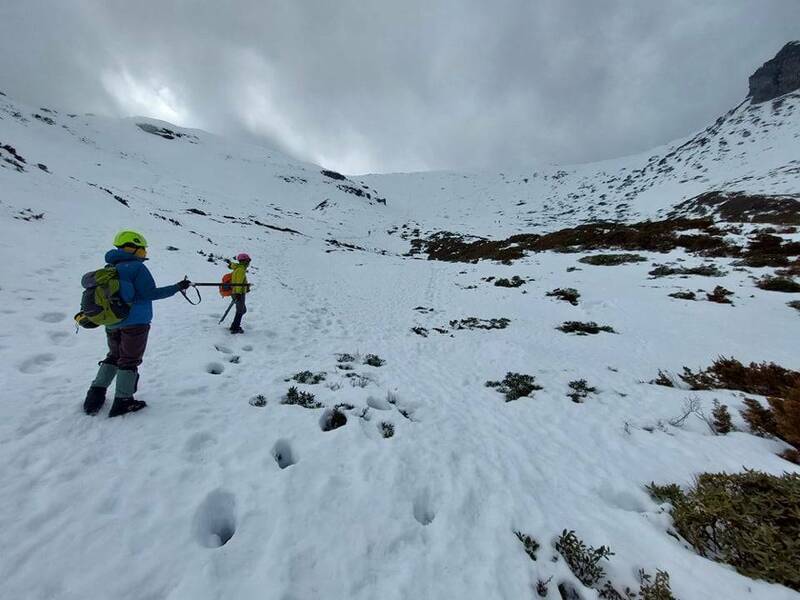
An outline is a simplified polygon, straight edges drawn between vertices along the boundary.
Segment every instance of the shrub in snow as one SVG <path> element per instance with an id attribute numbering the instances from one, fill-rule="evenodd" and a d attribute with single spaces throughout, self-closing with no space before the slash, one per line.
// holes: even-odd
<path id="1" fill-rule="evenodd" d="M 793 371 L 782 367 L 774 363 L 751 363 L 747 366 L 735 359 L 721 356 L 707 369 L 695 373 L 685 367 L 680 378 L 694 390 L 725 389 L 738 390 L 742 392 L 767 396 L 783 397 L 787 391 L 800 386 L 800 372 Z"/>
<path id="2" fill-rule="evenodd" d="M 302 407 L 312 409 L 321 408 L 323 405 L 319 402 L 315 400 L 314 394 L 303 391 L 298 391 L 296 387 L 291 386 L 282 400 L 282 404 L 302 406 Z"/>
<path id="3" fill-rule="evenodd" d="M 501 318 L 481 319 L 474 317 L 470 317 L 460 320 L 452 320 L 448 323 L 453 330 L 476 329 L 486 330 L 503 329 L 507 328 L 510 323 L 510 319 L 506 318 Z"/>
<path id="4" fill-rule="evenodd" d="M 696 296 L 695 292 L 685 290 L 674 292 L 675 293 L 670 293 L 669 296 L 674 298 L 688 300 L 696 300 Z"/>
<path id="5" fill-rule="evenodd" d="M 354 372 L 348 372 L 345 376 L 349 379 L 352 386 L 355 387 L 364 388 L 368 386 L 372 381 L 367 377 Z"/>
<path id="6" fill-rule="evenodd" d="M 675 387 L 674 381 L 665 371 L 659 370 L 657 377 L 649 382 L 651 384 L 660 385 L 666 387 Z"/>
<path id="7" fill-rule="evenodd" d="M 638 254 L 626 253 L 620 254 L 602 254 L 587 256 L 582 258 L 577 262 L 598 266 L 615 266 L 629 263 L 642 262 L 647 260 L 646 258 Z"/>
<path id="8" fill-rule="evenodd" d="M 734 293 L 721 286 L 716 286 L 712 292 L 706 292 L 707 300 L 712 302 L 724 304 L 733 304 L 729 297 Z"/>
<path id="9" fill-rule="evenodd" d="M 519 531 L 514 531 L 515 535 L 523 545 L 526 553 L 532 561 L 536 561 L 537 559 L 536 553 L 540 547 L 540 544 L 532 537 Z"/>
<path id="10" fill-rule="evenodd" d="M 526 281 L 515 274 L 510 280 L 505 278 L 500 278 L 495 281 L 493 285 L 500 287 L 515 288 L 520 287 L 526 283 Z"/>
<path id="11" fill-rule="evenodd" d="M 606 581 L 605 585 L 599 592 L 599 596 L 606 599 L 615 600 L 675 600 L 670 587 L 670 581 L 669 574 L 657 569 L 655 578 L 641 569 L 638 574 L 640 585 L 638 593 L 626 587 L 624 595 L 618 592 L 613 586 L 610 581 Z"/>
<path id="12" fill-rule="evenodd" d="M 788 277 L 780 277 L 766 276 L 756 283 L 757 287 L 763 290 L 790 293 L 800 293 L 800 284 Z"/>
<path id="13" fill-rule="evenodd" d="M 262 407 L 266 406 L 267 402 L 266 398 L 263 394 L 259 394 L 249 400 L 249 404 L 255 407 Z"/>
<path id="14" fill-rule="evenodd" d="M 352 355 L 348 353 L 342 353 L 337 355 L 337 362 L 342 363 L 354 362 L 356 358 Z"/>
<path id="15" fill-rule="evenodd" d="M 393 424 L 388 422 L 381 422 L 380 427 L 381 434 L 385 438 L 391 438 L 394 434 L 395 429 Z"/>
<path id="16" fill-rule="evenodd" d="M 367 354 L 364 359 L 363 364 L 375 367 L 379 367 L 383 366 L 386 362 L 385 360 L 381 359 L 378 355 L 374 354 Z"/>
<path id="17" fill-rule="evenodd" d="M 598 584 L 605 577 L 605 571 L 599 562 L 607 559 L 614 554 L 608 547 L 602 546 L 595 548 L 588 546 L 576 536 L 574 531 L 563 530 L 561 536 L 555 541 L 555 548 L 564 559 L 572 572 L 584 585 L 591 588 Z"/>
<path id="18" fill-rule="evenodd" d="M 308 370 L 297 373 L 290 378 L 298 383 L 305 384 L 317 384 L 326 379 L 326 372 L 313 373 Z"/>
<path id="19" fill-rule="evenodd" d="M 800 301 L 791 301 L 787 303 L 788 306 L 797 310 L 800 311 Z"/>
<path id="20" fill-rule="evenodd" d="M 707 264 L 696 267 L 672 267 L 665 265 L 659 265 L 648 273 L 653 278 L 675 275 L 695 275 L 711 277 L 720 277 L 727 274 L 717 266 L 713 264 Z"/>
<path id="21" fill-rule="evenodd" d="M 578 304 L 578 300 L 580 296 L 580 294 L 576 289 L 572 288 L 557 288 L 545 294 L 549 297 L 555 297 L 561 300 L 566 301 L 570 303 L 574 306 Z"/>
<path id="22" fill-rule="evenodd" d="M 612 327 L 605 325 L 601 326 L 594 322 L 589 322 L 567 321 L 560 326 L 555 328 L 565 333 L 575 333 L 579 335 L 596 334 L 602 331 L 612 333 L 616 333 Z"/>
<path id="23" fill-rule="evenodd" d="M 542 387 L 536 384 L 534 376 L 512 372 L 508 372 L 502 381 L 487 381 L 485 385 L 488 387 L 496 388 L 498 392 L 505 394 L 506 402 L 512 401 L 524 397 L 529 396 L 533 391 L 542 389 Z"/>
<path id="24" fill-rule="evenodd" d="M 536 589 L 537 593 L 540 597 L 545 598 L 548 596 L 548 588 L 549 584 L 552 579 L 552 576 L 546 580 L 538 579 L 537 582 Z"/>
<path id="25" fill-rule="evenodd" d="M 776 425 L 778 436 L 796 448 L 800 450 L 800 386 L 793 388 L 784 398 L 772 397 L 768 399 L 769 404 L 772 409 Z"/>
<path id="26" fill-rule="evenodd" d="M 745 421 L 749 426 L 752 433 L 761 436 L 773 436 L 777 435 L 777 424 L 771 410 L 762 406 L 758 401 L 747 397 L 744 401 L 746 408 L 741 413 Z"/>
<path id="27" fill-rule="evenodd" d="M 715 432 L 723 435 L 731 432 L 734 428 L 731 420 L 731 416 L 726 405 L 720 404 L 718 400 L 714 400 L 712 414 L 713 420 L 712 424 Z"/>
<path id="28" fill-rule="evenodd" d="M 663 494 L 664 486 L 650 485 L 648 489 L 653 497 L 672 504 L 672 515 L 677 531 L 703 556 L 732 565 L 739 573 L 749 577 L 779 583 L 800 592 L 800 519 L 796 518 L 800 511 L 800 473 L 787 473 L 777 476 L 755 471 L 746 470 L 741 474 L 703 473 L 697 477 L 692 488 L 685 492 L 674 486 L 668 486 L 667 494 Z"/>
<path id="29" fill-rule="evenodd" d="M 596 393 L 596 388 L 588 386 L 586 379 L 579 379 L 581 380 L 571 381 L 568 385 L 571 391 L 566 395 L 570 397 L 574 403 L 580 403 L 591 393 Z"/>

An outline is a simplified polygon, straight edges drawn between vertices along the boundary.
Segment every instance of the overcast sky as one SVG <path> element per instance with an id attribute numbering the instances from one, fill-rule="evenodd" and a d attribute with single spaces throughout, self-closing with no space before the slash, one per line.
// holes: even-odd
<path id="1" fill-rule="evenodd" d="M 228 135 L 260 137 L 300 158 L 349 173 L 471 168 L 498 170 L 532 164 L 585 162 L 643 151 L 702 128 L 746 96 L 748 76 L 790 40 L 800 38 L 800 0 L 345 0 L 157 0 L 0 0 L 0 88 L 13 98 L 33 104 L 112 115 L 147 115 Z"/>

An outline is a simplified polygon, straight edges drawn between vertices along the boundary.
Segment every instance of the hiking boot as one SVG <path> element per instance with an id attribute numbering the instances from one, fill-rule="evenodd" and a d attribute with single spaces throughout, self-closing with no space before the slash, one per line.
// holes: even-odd
<path id="1" fill-rule="evenodd" d="M 95 415 L 102 407 L 106 398 L 106 387 L 92 386 L 87 392 L 83 407 L 84 410 L 87 415 Z"/>
<path id="2" fill-rule="evenodd" d="M 244 332 L 244 330 L 240 327 L 236 328 L 231 328 L 230 331 L 233 334 L 243 334 Z"/>
<path id="3" fill-rule="evenodd" d="M 135 398 L 115 398 L 108 416 L 113 417 L 135 412 L 144 408 L 147 406 L 146 402 L 134 399 Z"/>

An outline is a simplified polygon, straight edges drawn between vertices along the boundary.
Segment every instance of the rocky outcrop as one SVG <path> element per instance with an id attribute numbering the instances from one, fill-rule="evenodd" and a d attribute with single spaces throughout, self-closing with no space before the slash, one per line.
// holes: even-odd
<path id="1" fill-rule="evenodd" d="M 761 67 L 749 78 L 749 96 L 755 104 L 768 101 L 793 91 L 800 89 L 800 41 L 794 41 L 785 45 L 776 56 Z"/>

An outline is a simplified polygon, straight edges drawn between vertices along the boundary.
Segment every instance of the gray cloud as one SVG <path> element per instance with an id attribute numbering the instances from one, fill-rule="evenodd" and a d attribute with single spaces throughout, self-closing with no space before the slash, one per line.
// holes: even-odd
<path id="1" fill-rule="evenodd" d="M 0 5 L 0 88 L 21 101 L 116 115 L 145 114 L 216 132 L 267 140 L 298 157 L 348 172 L 470 168 L 499 169 L 541 163 L 583 162 L 638 152 L 693 132 L 744 98 L 749 75 L 789 40 L 800 37 L 800 3 L 795 0 L 674 0 L 661 2 L 617 0 L 458 0 L 385 2 L 348 0 L 203 2 L 136 0 L 28 0 Z"/>

